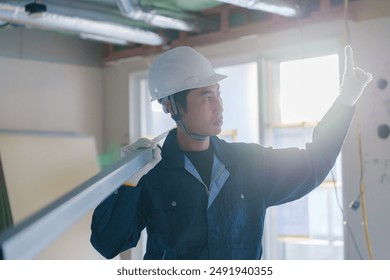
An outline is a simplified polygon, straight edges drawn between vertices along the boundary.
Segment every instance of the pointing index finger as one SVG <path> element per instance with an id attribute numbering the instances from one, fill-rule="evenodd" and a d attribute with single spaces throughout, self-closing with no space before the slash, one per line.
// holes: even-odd
<path id="1" fill-rule="evenodd" d="M 354 68 L 353 51 L 350 45 L 347 45 L 345 48 L 345 72 L 352 72 Z"/>

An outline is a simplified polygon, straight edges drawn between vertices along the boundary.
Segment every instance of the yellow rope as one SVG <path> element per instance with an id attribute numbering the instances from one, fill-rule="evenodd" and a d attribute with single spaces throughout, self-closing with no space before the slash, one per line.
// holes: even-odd
<path id="1" fill-rule="evenodd" d="M 360 169 L 360 193 L 361 205 L 363 221 L 364 230 L 367 249 L 368 249 L 369 259 L 373 261 L 373 253 L 370 238 L 369 232 L 368 228 L 367 213 L 365 198 L 365 188 L 363 174 L 363 169 L 362 148 L 361 140 L 360 125 L 360 120 L 359 115 L 357 109 L 357 135 L 359 155 Z"/>

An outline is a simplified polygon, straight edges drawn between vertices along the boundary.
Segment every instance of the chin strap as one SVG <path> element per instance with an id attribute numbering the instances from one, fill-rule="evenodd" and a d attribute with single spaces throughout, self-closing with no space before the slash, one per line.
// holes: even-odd
<path id="1" fill-rule="evenodd" d="M 163 109 L 165 113 L 169 113 L 166 107 L 166 103 L 169 97 L 169 101 L 170 101 L 173 113 L 172 115 L 172 119 L 175 120 L 182 130 L 186 132 L 192 139 L 199 141 L 203 141 L 207 140 L 208 136 L 192 133 L 188 130 L 182 121 L 181 118 L 180 114 L 175 101 L 174 100 L 173 95 L 167 97 L 162 100 Z"/>

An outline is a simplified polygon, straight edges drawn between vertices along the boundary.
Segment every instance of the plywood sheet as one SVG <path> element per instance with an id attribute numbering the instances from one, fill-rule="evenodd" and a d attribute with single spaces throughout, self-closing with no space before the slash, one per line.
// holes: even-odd
<path id="1" fill-rule="evenodd" d="M 94 138 L 69 134 L 69 135 L 45 133 L 0 133 L 0 154 L 13 217 L 15 224 L 25 219 L 34 213 L 68 192 L 99 172 L 98 157 Z M 95 259 L 102 257 L 94 250 L 89 241 L 92 211 L 72 227 L 36 258 L 41 259 Z"/>

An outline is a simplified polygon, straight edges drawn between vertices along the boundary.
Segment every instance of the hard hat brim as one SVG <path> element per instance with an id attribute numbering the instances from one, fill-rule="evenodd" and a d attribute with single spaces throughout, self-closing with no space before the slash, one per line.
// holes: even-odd
<path id="1" fill-rule="evenodd" d="M 228 76 L 222 74 L 214 73 L 212 76 L 208 77 L 207 78 L 200 81 L 198 81 L 194 84 L 188 84 L 184 87 L 179 90 L 167 93 L 160 97 L 159 98 L 155 97 L 151 99 L 151 102 L 162 98 L 167 97 L 181 91 L 199 88 L 210 86 L 217 83 L 222 80 L 226 78 Z"/>

